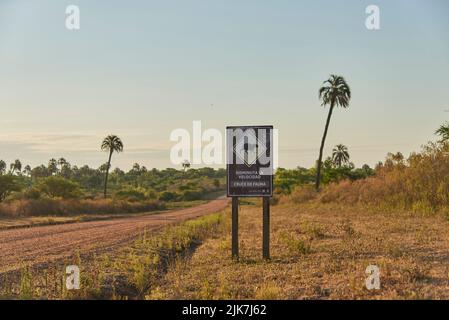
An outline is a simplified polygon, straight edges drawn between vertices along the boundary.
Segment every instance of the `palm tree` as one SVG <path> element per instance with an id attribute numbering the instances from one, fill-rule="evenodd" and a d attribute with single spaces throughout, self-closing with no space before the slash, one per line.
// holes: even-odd
<path id="1" fill-rule="evenodd" d="M 20 161 L 19 159 L 15 160 L 13 164 L 12 162 L 10 165 L 10 170 L 13 175 L 16 171 L 20 176 L 22 169 L 22 165 Z"/>
<path id="2" fill-rule="evenodd" d="M 138 163 L 134 163 L 132 167 L 131 172 L 135 173 L 139 173 L 141 169 L 140 165 Z"/>
<path id="3" fill-rule="evenodd" d="M 449 141 L 449 123 L 445 123 L 445 124 L 440 126 L 436 131 L 435 134 L 440 136 L 441 138 L 441 142 Z"/>
<path id="4" fill-rule="evenodd" d="M 114 135 L 108 135 L 103 141 L 101 147 L 102 151 L 107 151 L 109 152 L 109 156 L 105 175 L 104 192 L 104 196 L 106 199 L 107 193 L 107 188 L 108 176 L 109 170 L 111 166 L 111 159 L 113 152 L 117 152 L 118 153 L 123 151 L 123 144 L 121 140 L 118 136 Z"/>
<path id="5" fill-rule="evenodd" d="M 49 160 L 48 165 L 48 170 L 51 176 L 52 175 L 53 175 L 57 173 L 58 169 L 57 167 L 57 163 L 56 159 L 53 158 Z"/>
<path id="6" fill-rule="evenodd" d="M 344 164 L 349 162 L 349 155 L 348 150 L 346 146 L 342 144 L 337 144 L 334 148 L 332 152 L 332 161 L 337 167 L 341 167 Z"/>
<path id="7" fill-rule="evenodd" d="M 6 173 L 6 170 L 7 166 L 5 161 L 1 160 L 0 161 L 0 175 L 2 175 Z"/>
<path id="8" fill-rule="evenodd" d="M 324 82 L 325 85 L 319 89 L 319 97 L 322 101 L 322 106 L 330 105 L 330 106 L 320 147 L 319 156 L 317 163 L 317 171 L 316 182 L 315 186 L 317 191 L 319 190 L 321 177 L 321 171 L 323 151 L 324 146 L 333 110 L 335 106 L 339 106 L 345 108 L 349 107 L 349 101 L 351 97 L 351 92 L 349 87 L 345 80 L 342 76 L 331 75 L 329 79 Z"/>
<path id="9" fill-rule="evenodd" d="M 61 157 L 62 158 L 58 159 L 57 164 L 60 166 L 59 173 L 62 173 L 64 166 L 66 166 L 68 163 L 65 158 Z"/>
<path id="10" fill-rule="evenodd" d="M 26 176 L 31 176 L 32 169 L 30 165 L 26 165 L 23 172 Z"/>

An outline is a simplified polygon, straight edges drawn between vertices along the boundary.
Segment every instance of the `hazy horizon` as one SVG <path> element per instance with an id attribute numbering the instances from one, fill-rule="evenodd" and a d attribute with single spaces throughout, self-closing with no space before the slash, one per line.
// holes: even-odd
<path id="1" fill-rule="evenodd" d="M 192 130 L 192 121 L 201 120 L 204 129 L 217 128 L 223 132 L 227 125 L 270 124 L 279 130 L 279 166 L 288 168 L 312 167 L 316 159 L 327 113 L 318 100 L 318 89 L 330 74 L 343 74 L 352 90 L 353 96 L 348 110 L 338 108 L 334 111 L 326 143 L 325 156 L 339 143 L 346 144 L 355 166 L 383 161 L 387 153 L 401 151 L 405 156 L 430 140 L 435 140 L 434 132 L 440 124 L 449 119 L 449 92 L 449 2 L 441 0 L 344 1 L 321 0 L 307 3 L 295 1 L 174 1 L 168 2 L 134 1 L 132 6 L 119 1 L 95 2 L 90 1 L 4 0 L 0 2 L 0 109 L 0 158 L 9 163 L 17 159 L 33 167 L 63 157 L 73 164 L 97 167 L 107 161 L 107 155 L 100 151 L 101 139 L 112 133 L 122 137 L 126 152 L 114 155 L 111 166 L 127 170 L 136 162 L 149 168 L 180 167 L 170 164 L 169 152 L 174 143 L 169 140 L 170 132 L 178 127 Z M 81 12 L 81 30 L 71 32 L 65 28 L 65 7 L 71 4 L 79 5 Z M 374 3 L 380 7 L 381 30 L 372 31 L 365 28 L 365 7 Z"/>

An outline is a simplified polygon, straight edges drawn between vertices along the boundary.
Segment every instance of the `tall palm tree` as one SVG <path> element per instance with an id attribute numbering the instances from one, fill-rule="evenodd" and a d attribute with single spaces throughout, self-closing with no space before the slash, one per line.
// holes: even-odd
<path id="1" fill-rule="evenodd" d="M 315 186 L 317 191 L 319 190 L 321 178 L 321 171 L 323 151 L 324 146 L 333 110 L 335 106 L 339 106 L 343 108 L 348 108 L 351 95 L 351 91 L 343 76 L 331 75 L 330 78 L 323 83 L 324 85 L 319 90 L 319 98 L 322 102 L 322 106 L 330 105 L 330 106 L 320 147 L 319 156 L 317 163 L 317 173 Z"/>
<path id="2" fill-rule="evenodd" d="M 449 141 L 449 122 L 448 122 L 443 125 L 442 125 L 436 130 L 435 134 L 440 136 L 441 138 L 441 142 Z"/>
<path id="3" fill-rule="evenodd" d="M 348 150 L 346 146 L 342 144 L 337 144 L 334 148 L 332 152 L 332 161 L 336 166 L 340 167 L 344 164 L 349 162 L 349 155 Z"/>
<path id="4" fill-rule="evenodd" d="M 101 146 L 101 150 L 109 152 L 109 156 L 105 175 L 104 192 L 104 196 L 106 199 L 107 195 L 107 186 L 109 170 L 111 166 L 111 160 L 113 152 L 117 152 L 118 153 L 123 151 L 123 144 L 121 140 L 118 136 L 114 135 L 108 135 L 103 141 Z"/>

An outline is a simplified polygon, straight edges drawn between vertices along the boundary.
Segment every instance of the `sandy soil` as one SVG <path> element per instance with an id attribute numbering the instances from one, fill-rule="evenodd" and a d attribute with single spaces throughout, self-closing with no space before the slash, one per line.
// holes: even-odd
<path id="1" fill-rule="evenodd" d="M 183 221 L 222 210 L 228 205 L 228 199 L 221 198 L 199 206 L 157 214 L 135 217 L 108 220 L 104 221 L 82 222 L 78 223 L 7 230 L 0 231 L 0 272 L 15 270 L 19 268 L 24 264 L 31 265 L 39 264 L 61 259 L 72 256 L 77 252 L 84 253 L 103 250 L 129 243 L 145 230 L 149 231 L 158 229 L 166 225 Z"/>

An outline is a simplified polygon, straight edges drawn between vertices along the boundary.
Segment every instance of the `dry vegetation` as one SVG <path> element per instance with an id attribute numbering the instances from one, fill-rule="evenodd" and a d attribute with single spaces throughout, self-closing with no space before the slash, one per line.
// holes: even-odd
<path id="1" fill-rule="evenodd" d="M 153 289 L 147 297 L 151 299 L 339 299 L 434 299 L 449 298 L 449 246 L 448 221 L 441 217 L 420 217 L 404 213 L 393 215 L 367 212 L 362 209 L 332 205 L 325 205 L 314 202 L 304 205 L 285 203 L 272 208 L 271 261 L 265 262 L 261 257 L 261 208 L 257 206 L 242 206 L 240 217 L 240 261 L 230 260 L 230 232 L 223 233 L 221 237 L 207 241 L 197 249 L 190 259 L 184 259 L 172 267 L 157 288 Z M 369 264 L 378 265 L 381 273 L 381 290 L 368 291 L 365 287 L 366 269 Z"/>
<path id="2" fill-rule="evenodd" d="M 428 143 L 420 153 L 413 153 L 406 160 L 400 153 L 394 154 L 389 154 L 386 161 L 376 171 L 376 175 L 365 179 L 354 181 L 344 181 L 328 186 L 320 196 L 321 203 L 329 203 L 362 204 L 387 209 L 410 210 L 418 214 L 432 214 L 438 212 L 448 215 L 449 199 L 449 143 Z"/>
<path id="3" fill-rule="evenodd" d="M 175 299 L 443 299 L 449 298 L 449 232 L 449 221 L 440 215 L 424 217 L 404 211 L 389 214 L 354 206 L 345 206 L 338 204 L 323 204 L 315 200 L 301 205 L 294 203 L 289 199 L 284 199 L 272 207 L 271 261 L 264 261 L 261 257 L 261 208 L 259 203 L 246 202 L 240 209 L 240 260 L 235 262 L 230 256 L 230 210 L 166 228 L 156 235 L 143 233 L 132 246 L 98 255 L 75 255 L 72 259 L 50 265 L 40 266 L 36 269 L 23 268 L 20 273 L 4 274 L 0 277 L 3 290 L 0 295 L 25 298 L 36 297 L 52 298 Z M 80 265 L 82 272 L 82 287 L 80 291 L 65 291 L 63 266 L 72 263 Z M 365 268 L 371 264 L 378 265 L 381 273 L 381 289 L 370 291 L 365 288 Z"/>
<path id="4" fill-rule="evenodd" d="M 88 213 L 93 215 L 98 214 L 121 214 L 128 213 L 145 212 L 165 209 L 165 204 L 158 201 L 133 202 L 122 200 L 106 199 L 84 200 L 41 199 L 26 199 L 5 203 L 0 203 L 0 217 L 6 217 L 11 218 L 35 216 L 62 216 L 79 215 Z"/>
<path id="5" fill-rule="evenodd" d="M 143 235 L 132 246 L 108 253 L 101 257 L 93 256 L 71 259 L 83 266 L 83 286 L 80 292 L 65 292 L 61 281 L 64 276 L 57 267 L 49 266 L 34 271 L 24 268 L 21 274 L 10 275 L 16 280 L 11 282 L 6 274 L 0 277 L 5 289 L 3 294 L 21 297 L 84 298 L 209 299 L 449 299 L 449 181 L 449 145 L 445 143 L 430 143 L 418 154 L 412 154 L 407 160 L 400 154 L 390 154 L 384 164 L 378 166 L 375 176 L 355 181 L 344 181 L 326 186 L 321 193 L 317 193 L 310 187 L 304 185 L 296 188 L 290 193 L 273 199 L 271 227 L 271 260 L 266 261 L 261 258 L 262 211 L 259 200 L 241 200 L 239 228 L 240 236 L 240 259 L 236 261 L 230 258 L 230 211 L 212 215 L 168 228 L 157 235 Z M 381 287 L 378 291 L 365 288 L 366 269 L 370 265 L 379 266 Z M 35 284 L 33 274 L 42 276 Z M 55 270 L 52 277 L 48 277 L 48 270 Z"/>

